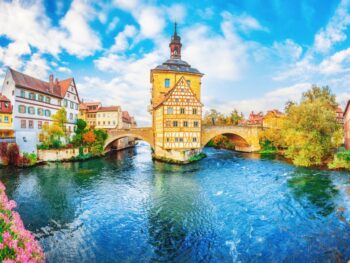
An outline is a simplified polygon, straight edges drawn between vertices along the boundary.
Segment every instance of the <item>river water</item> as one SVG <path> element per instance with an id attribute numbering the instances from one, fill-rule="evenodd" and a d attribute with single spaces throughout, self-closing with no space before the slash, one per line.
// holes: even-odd
<path id="1" fill-rule="evenodd" d="M 136 147 L 110 156 L 81 163 L 71 163 L 51 164 L 23 170 L 0 169 L 0 179 L 5 183 L 9 197 L 15 200 L 26 227 L 34 233 L 42 245 L 48 262 L 283 262 L 345 262 L 350 259 L 350 173 L 299 168 L 275 159 L 206 148 L 208 157 L 197 163 L 184 166 L 173 165 L 152 161 L 149 147 L 142 143 Z"/>

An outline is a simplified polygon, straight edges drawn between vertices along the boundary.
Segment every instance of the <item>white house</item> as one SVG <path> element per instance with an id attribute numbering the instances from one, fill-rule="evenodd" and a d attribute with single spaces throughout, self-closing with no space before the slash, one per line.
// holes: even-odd
<path id="1" fill-rule="evenodd" d="M 80 99 L 76 87 L 74 79 L 72 78 L 60 81 L 57 78 L 55 81 L 53 75 L 50 75 L 48 82 L 32 77 L 9 68 L 6 75 L 2 88 L 2 94 L 9 98 L 13 106 L 13 128 L 15 132 L 16 143 L 18 144 L 22 152 L 35 152 L 37 143 L 39 145 L 39 135 L 43 124 L 52 122 L 51 115 L 56 113 L 61 107 L 66 107 L 68 123 L 66 125 L 67 132 L 73 132 L 75 123 L 78 116 Z"/>

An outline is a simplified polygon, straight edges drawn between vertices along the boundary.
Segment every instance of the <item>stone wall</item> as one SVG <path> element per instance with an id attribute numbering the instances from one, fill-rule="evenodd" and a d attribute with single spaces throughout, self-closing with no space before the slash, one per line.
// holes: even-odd
<path id="1" fill-rule="evenodd" d="M 57 161 L 68 160 L 79 155 L 79 148 L 70 148 L 68 149 L 59 149 L 41 150 L 37 150 L 37 152 L 38 160 L 47 161 Z M 88 148 L 84 148 L 84 154 L 88 153 Z"/>

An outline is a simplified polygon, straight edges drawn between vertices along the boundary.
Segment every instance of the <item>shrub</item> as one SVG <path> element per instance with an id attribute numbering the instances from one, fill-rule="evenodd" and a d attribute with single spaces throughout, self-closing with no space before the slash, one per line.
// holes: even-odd
<path id="1" fill-rule="evenodd" d="M 1 143 L 0 144 L 0 156 L 1 158 L 6 157 L 7 157 L 7 155 L 8 143 L 4 142 L 3 142 Z"/>
<path id="2" fill-rule="evenodd" d="M 48 150 L 49 149 L 49 145 L 45 143 L 41 143 L 43 144 L 37 145 L 37 149 L 42 150 Z"/>
<path id="3" fill-rule="evenodd" d="M 19 148 L 17 144 L 10 144 L 8 148 L 7 154 L 8 156 L 8 160 L 10 165 L 17 165 L 20 157 L 20 153 Z"/>
<path id="4" fill-rule="evenodd" d="M 52 148 L 57 149 L 61 148 L 62 144 L 62 142 L 58 139 L 56 139 L 52 141 Z"/>
<path id="5" fill-rule="evenodd" d="M 45 262 L 44 254 L 38 242 L 34 238 L 32 234 L 27 230 L 24 227 L 23 221 L 21 219 L 19 214 L 11 209 L 16 208 L 16 203 L 12 200 L 8 200 L 5 191 L 5 187 L 1 181 L 0 184 L 0 238 L 2 241 L 0 244 L 0 262 L 27 262 L 38 263 Z"/>
<path id="6" fill-rule="evenodd" d="M 31 164 L 31 159 L 26 155 L 22 155 L 24 156 L 20 156 L 18 159 L 18 161 L 17 166 L 22 167 L 30 166 Z"/>
<path id="7" fill-rule="evenodd" d="M 94 155 L 99 155 L 103 153 L 103 146 L 99 144 L 97 145 L 95 145 L 91 147 L 91 153 Z"/>

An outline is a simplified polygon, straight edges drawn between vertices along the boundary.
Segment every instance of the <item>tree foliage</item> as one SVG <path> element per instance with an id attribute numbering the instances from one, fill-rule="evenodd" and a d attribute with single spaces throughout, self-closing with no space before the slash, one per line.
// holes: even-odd
<path id="1" fill-rule="evenodd" d="M 91 130 L 83 134 L 83 141 L 88 144 L 92 144 L 96 141 L 96 137 L 95 133 Z"/>
<path id="2" fill-rule="evenodd" d="M 51 116 L 52 119 L 54 123 L 56 123 L 64 132 L 65 130 L 65 124 L 68 122 L 67 117 L 67 113 L 65 108 L 63 107 L 61 107 L 56 113 Z"/>
<path id="3" fill-rule="evenodd" d="M 243 120 L 244 117 L 242 113 L 239 113 L 235 108 L 230 114 L 226 115 L 225 115 L 214 109 L 211 109 L 205 113 L 203 119 L 203 125 L 209 126 L 222 125 L 238 125 L 239 121 Z"/>
<path id="4" fill-rule="evenodd" d="M 335 96 L 328 87 L 322 87 L 312 86 L 311 89 L 303 93 L 300 103 L 289 103 L 287 113 L 285 120 L 280 128 L 267 130 L 262 135 L 262 139 L 271 141 L 275 147 L 283 149 L 286 157 L 292 160 L 295 165 L 306 166 L 321 165 L 332 156 L 333 150 L 342 143 L 342 130 L 337 122 L 335 110 L 338 106 L 335 99 Z"/>

